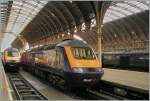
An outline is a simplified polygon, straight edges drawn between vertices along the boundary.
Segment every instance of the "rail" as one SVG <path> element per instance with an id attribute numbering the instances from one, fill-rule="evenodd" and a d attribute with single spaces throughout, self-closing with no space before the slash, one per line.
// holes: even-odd
<path id="1" fill-rule="evenodd" d="M 7 74 L 9 79 L 12 86 L 15 91 L 16 95 L 18 99 L 16 100 L 46 100 L 48 99 L 44 96 L 38 91 L 27 81 L 18 73 L 9 73 Z"/>
<path id="2" fill-rule="evenodd" d="M 142 89 L 128 86 L 117 83 L 112 82 L 103 80 L 101 80 L 98 85 L 94 88 L 93 87 L 92 91 L 100 93 L 103 93 L 114 97 L 119 99 L 123 99 L 138 100 L 148 100 L 149 98 L 149 91 L 147 90 Z"/>
<path id="3" fill-rule="evenodd" d="M 123 100 L 127 99 L 132 100 L 148 100 L 149 98 L 149 91 L 147 90 L 145 90 L 137 88 L 127 86 L 123 85 L 108 81 L 101 80 L 97 85 L 92 88 L 84 89 L 79 89 L 73 90 L 69 92 L 72 96 L 77 96 L 74 98 L 77 98 L 89 100 Z M 47 70 L 43 68 L 42 69 L 37 67 L 36 69 L 43 72 L 41 77 L 40 75 L 39 77 L 40 73 L 39 75 L 34 75 L 36 73 L 33 73 L 35 68 L 30 67 L 29 69 L 27 66 L 25 71 L 29 72 L 40 79 L 42 79 L 42 80 L 47 82 L 48 81 L 44 78 L 49 74 L 46 73 L 49 73 L 48 70 Z M 57 88 L 62 89 L 62 86 L 61 88 L 57 87 Z M 56 86 L 58 85 L 54 85 L 52 86 Z M 30 69 L 32 70 L 29 70 Z"/>

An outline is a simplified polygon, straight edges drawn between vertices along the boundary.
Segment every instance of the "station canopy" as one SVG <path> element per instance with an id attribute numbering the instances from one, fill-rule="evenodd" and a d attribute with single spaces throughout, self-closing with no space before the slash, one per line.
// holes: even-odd
<path id="1" fill-rule="evenodd" d="M 12 44 L 17 47 L 18 40 L 18 36 L 21 36 L 25 38 L 31 47 L 33 44 L 49 37 L 53 37 L 58 38 L 62 37 L 67 34 L 75 34 L 79 36 L 89 44 L 97 51 L 96 16 L 96 10 L 95 10 L 97 2 L 93 1 L 58 1 L 36 0 L 12 0 L 14 1 L 2 2 L 1 5 L 1 23 L 0 21 L 1 29 L 1 35 L 4 34 L 2 38 L 2 45 L 13 43 Z M 149 40 L 148 35 L 149 37 L 149 1 L 110 1 L 112 2 L 106 1 L 99 1 L 99 5 L 103 5 L 102 9 L 101 7 L 103 24 L 101 25 L 102 29 L 102 47 L 103 51 L 124 50 L 130 50 L 147 49 Z"/>

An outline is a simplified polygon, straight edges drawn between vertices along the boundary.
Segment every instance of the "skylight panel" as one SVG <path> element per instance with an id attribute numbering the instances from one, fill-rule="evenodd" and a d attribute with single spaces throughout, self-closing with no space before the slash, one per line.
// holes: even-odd
<path id="1" fill-rule="evenodd" d="M 113 9 L 121 12 L 127 15 L 133 14 L 131 12 L 126 10 L 119 7 L 111 6 L 110 9 Z"/>
<path id="2" fill-rule="evenodd" d="M 15 21 L 17 17 L 16 14 L 14 17 L 9 20 L 13 21 L 14 20 Z"/>
<path id="3" fill-rule="evenodd" d="M 141 12 L 141 10 L 137 8 L 130 6 L 129 5 L 128 9 L 133 12 L 136 13 Z"/>
<path id="4" fill-rule="evenodd" d="M 36 5 L 33 6 L 26 3 L 26 4 L 23 5 L 24 7 L 28 9 L 32 9 L 35 8 Z"/>
<path id="5" fill-rule="evenodd" d="M 116 4 L 111 5 L 108 10 L 107 10 L 105 15 L 104 20 L 105 23 L 111 21 L 121 18 L 131 15 L 137 13 L 141 12 L 145 10 L 148 10 L 149 8 L 146 4 L 142 3 L 139 1 L 125 1 L 121 2 L 113 2 L 116 3 Z M 149 1 L 145 2 L 148 3 L 149 3 Z"/>
<path id="6" fill-rule="evenodd" d="M 20 9 L 16 9 L 12 8 L 11 10 L 11 14 L 13 12 L 18 12 L 19 10 Z"/>
<path id="7" fill-rule="evenodd" d="M 129 11 L 133 12 L 134 13 L 141 12 L 141 9 L 137 8 L 139 7 L 134 7 L 126 3 L 117 3 L 116 5 L 123 8 L 128 10 Z"/>
<path id="8" fill-rule="evenodd" d="M 116 5 L 121 7 L 128 8 L 129 5 L 125 3 L 117 3 Z"/>
<path id="9" fill-rule="evenodd" d="M 112 14 L 118 17 L 124 17 L 126 16 L 116 11 L 110 9 L 106 12 L 109 12 L 106 14 Z"/>
<path id="10" fill-rule="evenodd" d="M 130 3 L 134 5 L 136 5 L 140 3 L 137 1 L 123 1 L 129 3 Z"/>
<path id="11" fill-rule="evenodd" d="M 27 1 L 25 2 L 27 2 L 34 5 L 37 5 L 37 1 L 29 0 Z"/>
<path id="12" fill-rule="evenodd" d="M 148 4 L 150 3 L 149 1 L 148 1 L 145 2 Z"/>
<path id="13" fill-rule="evenodd" d="M 107 16 L 107 18 L 106 16 L 103 22 L 104 23 L 106 23 L 112 21 L 113 19 Z"/>
<path id="14" fill-rule="evenodd" d="M 144 10 L 148 10 L 150 8 L 142 3 L 137 4 L 139 5 L 135 5 L 137 6 Z"/>
<path id="15" fill-rule="evenodd" d="M 28 14 L 28 12 L 24 10 L 21 10 L 19 13 L 19 14 L 26 15 Z"/>
<path id="16" fill-rule="evenodd" d="M 21 10 L 25 11 L 27 13 L 32 13 L 32 9 L 21 8 Z"/>
<path id="17" fill-rule="evenodd" d="M 18 15 L 20 16 L 16 19 L 19 20 L 26 20 L 24 19 L 28 18 L 23 15 Z"/>
<path id="18" fill-rule="evenodd" d="M 14 5 L 11 7 L 14 9 L 18 9 L 18 11 L 21 7 L 22 6 L 18 6 Z"/>
<path id="19" fill-rule="evenodd" d="M 49 3 L 48 2 L 48 0 L 39 1 L 42 3 L 45 4 Z"/>
<path id="20" fill-rule="evenodd" d="M 22 2 L 14 1 L 13 4 L 16 5 L 17 4 L 18 5 L 22 5 L 23 3 Z"/>
<path id="21" fill-rule="evenodd" d="M 110 13 L 107 17 L 112 19 L 113 20 L 114 20 L 118 18 L 120 18 L 111 14 Z"/>
<path id="22" fill-rule="evenodd" d="M 35 8 L 34 9 L 35 12 L 39 12 L 41 10 L 37 7 Z"/>
<path id="23" fill-rule="evenodd" d="M 36 6 L 38 6 L 38 8 L 42 8 L 44 6 L 40 3 Z"/>

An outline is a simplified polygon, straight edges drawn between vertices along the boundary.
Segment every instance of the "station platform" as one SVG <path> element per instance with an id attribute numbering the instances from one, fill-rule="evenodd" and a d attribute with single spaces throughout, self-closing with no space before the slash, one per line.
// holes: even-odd
<path id="1" fill-rule="evenodd" d="M 13 100 L 11 93 L 11 90 L 9 84 L 8 79 L 5 73 L 4 68 L 2 64 L 2 62 L 0 59 L 0 100 Z"/>
<path id="2" fill-rule="evenodd" d="M 22 71 L 20 71 L 20 74 L 33 86 L 42 94 L 48 99 L 53 100 L 63 100 L 61 99 L 68 100 L 73 100 L 73 98 L 69 96 L 68 95 L 63 93 L 64 92 L 61 92 L 58 90 L 54 88 L 49 85 L 45 84 L 37 78 L 26 72 Z"/>
<path id="3" fill-rule="evenodd" d="M 149 73 L 145 72 L 129 71 L 125 70 L 121 70 L 113 69 L 103 68 L 104 70 L 104 74 L 102 78 L 102 80 L 108 81 L 124 85 L 132 87 L 141 89 L 145 90 L 149 90 Z"/>

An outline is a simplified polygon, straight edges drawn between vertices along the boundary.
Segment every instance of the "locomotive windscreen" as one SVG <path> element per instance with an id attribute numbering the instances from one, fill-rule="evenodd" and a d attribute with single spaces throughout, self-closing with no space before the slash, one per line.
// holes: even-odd
<path id="1" fill-rule="evenodd" d="M 71 49 L 73 50 L 72 51 L 75 58 L 80 59 L 95 59 L 96 58 L 91 48 L 84 47 L 80 48 L 75 47 Z"/>
<path id="2" fill-rule="evenodd" d="M 7 54 L 8 52 L 8 56 L 15 57 L 19 56 L 19 53 L 16 51 L 8 51 Z"/>

